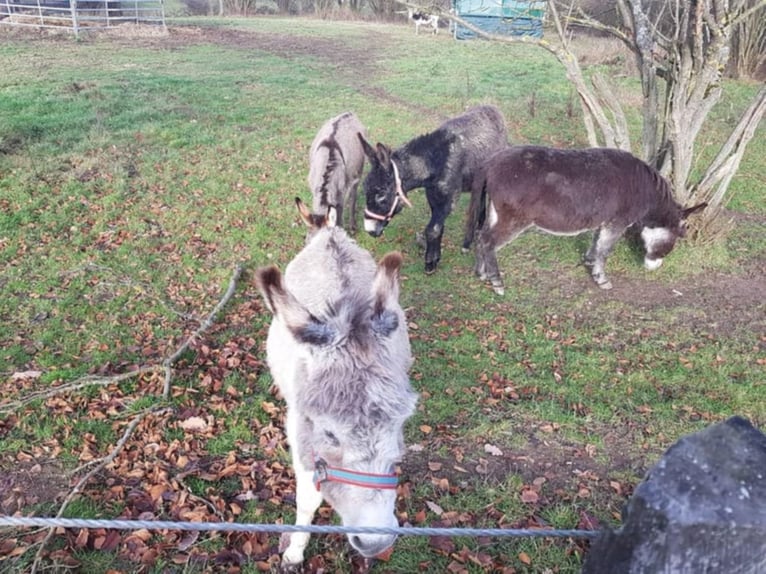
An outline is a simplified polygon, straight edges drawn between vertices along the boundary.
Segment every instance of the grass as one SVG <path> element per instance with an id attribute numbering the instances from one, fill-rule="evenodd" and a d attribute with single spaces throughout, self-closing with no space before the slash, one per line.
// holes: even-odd
<path id="1" fill-rule="evenodd" d="M 91 373 L 114 372 L 160 361 L 197 327 L 219 299 L 236 264 L 285 266 L 301 246 L 305 232 L 296 224 L 293 197 L 306 197 L 306 157 L 317 126 L 346 108 L 358 111 L 374 140 L 396 146 L 470 105 L 489 102 L 503 109 L 513 141 L 566 146 L 585 145 L 585 133 L 564 72 L 548 53 L 529 47 L 413 36 L 409 28 L 371 23 L 261 18 L 229 20 L 187 19 L 166 38 L 126 42 L 106 36 L 71 39 L 10 34 L 3 29 L 0 116 L 0 375 L 0 403 Z M 418 411 L 406 428 L 406 443 L 424 448 L 409 454 L 402 468 L 413 492 L 397 508 L 409 521 L 424 510 L 426 525 L 439 520 L 426 503 L 436 503 L 446 512 L 467 513 L 472 524 L 524 524 L 533 518 L 563 528 L 576 528 L 582 512 L 612 524 L 624 497 L 608 485 L 611 480 L 630 488 L 676 438 L 738 413 L 763 426 L 763 338 L 741 309 L 721 326 L 723 302 L 691 296 L 712 286 L 707 276 L 748 276 L 763 264 L 765 139 L 760 127 L 732 184 L 730 210 L 746 217 L 725 241 L 699 247 L 682 243 L 654 276 L 641 269 L 641 253 L 622 241 L 609 260 L 616 295 L 594 290 L 579 262 L 589 240 L 528 233 L 499 253 L 508 293 L 501 300 L 472 276 L 472 255 L 461 254 L 462 220 L 457 214 L 448 219 L 439 272 L 424 278 L 422 255 L 412 238 L 430 216 L 422 191 L 411 194 L 414 207 L 399 214 L 379 240 L 360 233 L 356 239 L 377 257 L 394 248 L 403 252 L 402 302 L 407 311 L 414 354 L 413 383 L 421 395 Z M 131 450 L 134 461 L 157 463 L 164 452 L 182 453 L 203 465 L 234 458 L 289 464 L 284 451 L 270 443 L 279 420 L 266 405 L 279 402 L 267 391 L 271 380 L 265 365 L 221 367 L 222 348 L 236 340 L 262 361 L 267 316 L 252 285 L 245 281 L 206 343 L 212 353 L 188 352 L 175 376 L 172 416 Z M 83 450 L 102 457 L 123 433 L 125 416 L 158 404 L 155 381 L 127 381 L 118 386 L 27 405 L 24 417 L 0 416 L 0 468 L 10 468 L 20 456 L 56 457 L 70 470 L 83 463 Z M 526 540 L 495 542 L 455 539 L 455 550 L 487 555 L 522 572 L 579 572 L 583 554 L 570 543 Z M 432 547 L 426 537 L 401 538 L 390 560 L 373 568 L 377 572 L 447 571 L 454 557 Z M 699 147 L 708 158 L 758 86 L 730 82 Z M 215 481 L 189 475 L 184 482 L 191 495 L 224 502 L 249 487 L 240 475 Z M 262 522 L 294 519 L 290 501 L 248 500 L 236 520 Z M 335 555 L 332 572 L 352 572 L 352 559 L 340 538 L 314 536 L 307 555 Z M 126 567 L 118 554 L 81 549 L 76 557 L 90 573 Z M 215 427 L 207 436 L 191 435 L 177 424 L 185 416 L 211 416 Z M 106 516 L 115 509 L 82 497 L 68 516 Z M 196 25 L 237 32 L 239 40 L 214 43 L 195 36 Z M 524 504 L 520 492 L 543 475 L 543 504 Z M 639 87 L 629 78 L 620 78 L 618 93 L 634 102 Z M 229 540 L 218 536 L 197 545 L 208 553 L 224 547 Z M 41 370 L 32 383 L 15 382 L 13 372 Z M 172 571 L 201 571 L 198 566 L 159 561 Z M 270 45 L 287 37 L 294 49 L 274 52 Z M 505 457 L 492 458 L 484 445 L 500 447 Z M 431 481 L 443 477 L 455 488 L 445 491 Z M 470 572 L 488 571 L 470 559 L 465 566 Z M 328 44 L 338 51 L 334 57 L 321 55 Z M 433 459 L 443 463 L 442 471 L 428 470 Z M 51 499 L 34 508 L 56 509 Z"/>

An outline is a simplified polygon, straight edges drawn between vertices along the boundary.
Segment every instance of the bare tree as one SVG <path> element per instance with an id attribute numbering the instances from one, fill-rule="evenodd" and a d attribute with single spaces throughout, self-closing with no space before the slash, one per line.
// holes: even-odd
<path id="1" fill-rule="evenodd" d="M 695 158 L 695 143 L 711 111 L 722 95 L 722 77 L 730 56 L 733 28 L 753 17 L 766 16 L 766 0 L 615 0 L 621 24 L 605 24 L 570 2 L 566 5 L 549 0 L 550 18 L 557 32 L 558 40 L 506 37 L 489 34 L 453 14 L 442 14 L 485 38 L 497 41 L 534 43 L 556 55 L 577 91 L 590 144 L 630 149 L 627 127 L 620 105 L 604 78 L 596 76 L 589 87 L 569 45 L 567 27 L 573 24 L 593 28 L 616 37 L 629 48 L 636 58 L 644 96 L 641 157 L 657 167 L 672 183 L 678 201 L 685 204 L 707 201 L 710 206 L 703 217 L 709 220 L 717 215 L 732 177 L 736 173 L 745 150 L 766 110 L 766 85 L 759 91 L 716 157 L 698 181 L 691 182 L 690 177 Z"/>
<path id="2" fill-rule="evenodd" d="M 651 2 L 647 0 L 616 0 L 623 26 L 619 29 L 597 25 L 621 39 L 634 54 L 639 68 L 644 98 L 642 140 L 642 156 L 670 179 L 679 201 L 685 203 L 709 201 L 714 215 L 766 108 L 766 89 L 761 89 L 714 161 L 696 184 L 689 181 L 695 157 L 694 153 L 695 143 L 712 109 L 722 96 L 722 77 L 730 56 L 732 30 L 740 23 L 755 15 L 764 16 L 766 0 L 671 0 L 667 2 Z M 582 13 L 580 21 L 593 24 L 593 19 Z"/>
<path id="3" fill-rule="evenodd" d="M 729 73 L 736 78 L 745 77 L 765 79 L 766 75 L 766 18 L 763 14 L 753 13 L 748 17 L 741 19 L 734 31 L 732 38 L 732 52 Z M 747 0 L 747 7 L 755 5 L 759 0 Z"/>

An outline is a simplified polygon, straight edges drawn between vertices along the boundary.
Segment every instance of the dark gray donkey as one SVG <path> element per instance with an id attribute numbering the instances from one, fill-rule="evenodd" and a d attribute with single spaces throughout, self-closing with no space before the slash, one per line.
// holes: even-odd
<path id="1" fill-rule="evenodd" d="M 462 115 L 448 120 L 433 132 L 415 138 L 394 151 L 380 142 L 373 148 L 364 137 L 358 136 L 372 167 L 364 182 L 366 198 L 365 230 L 373 236 L 380 236 L 388 223 L 405 205 L 411 205 L 405 193 L 415 188 L 424 187 L 432 215 L 425 229 L 425 273 L 434 273 L 440 259 L 445 221 L 460 191 L 469 191 L 475 170 L 490 155 L 508 144 L 506 125 L 502 113 L 494 106 L 480 106 L 471 109 Z"/>
<path id="2" fill-rule="evenodd" d="M 417 396 L 411 389 L 408 373 L 412 361 L 405 315 L 398 302 L 401 255 L 392 251 L 378 263 L 335 223 L 334 207 L 328 208 L 326 218 L 311 213 L 297 200 L 302 217 L 313 229 L 304 248 L 288 265 L 283 278 L 275 265 L 257 270 L 256 281 L 268 308 L 274 315 L 266 342 L 267 360 L 273 378 L 287 404 L 286 429 L 296 480 L 296 525 L 309 525 L 323 498 L 330 503 L 347 527 L 398 527 L 394 510 L 397 493 L 395 466 L 404 453 L 403 424 L 414 412 Z M 349 534 L 350 544 L 365 557 L 372 557 L 388 549 L 396 539 L 395 534 Z M 310 534 L 294 533 L 282 539 L 289 542 L 281 558 L 285 568 L 301 564 Z"/>
<path id="3" fill-rule="evenodd" d="M 704 208 L 705 203 L 685 208 L 674 201 L 668 182 L 654 169 L 628 152 L 606 148 L 568 150 L 534 146 L 514 146 L 496 153 L 477 172 L 473 187 L 464 243 L 464 250 L 469 247 L 475 233 L 479 233 L 476 248 L 476 272 L 481 278 L 490 280 L 496 293 L 503 294 L 504 289 L 496 258 L 496 251 L 530 227 L 558 235 L 574 235 L 590 230 L 595 230 L 591 247 L 587 251 L 584 261 L 597 285 L 605 290 L 613 286 L 605 274 L 606 260 L 613 247 L 629 226 L 637 225 L 646 250 L 644 264 L 648 270 L 656 269 L 673 249 L 677 239 L 685 235 L 685 220 L 691 214 Z"/>
<path id="4" fill-rule="evenodd" d="M 312 209 L 314 213 L 324 214 L 330 204 L 337 209 L 338 224 L 352 232 L 356 232 L 356 210 L 357 190 L 364 166 L 364 153 L 356 134 L 366 135 L 366 130 L 356 115 L 351 112 L 345 112 L 327 121 L 320 129 L 310 147 L 308 183 L 313 197 Z M 348 203 L 347 221 L 344 221 L 344 207 Z"/>

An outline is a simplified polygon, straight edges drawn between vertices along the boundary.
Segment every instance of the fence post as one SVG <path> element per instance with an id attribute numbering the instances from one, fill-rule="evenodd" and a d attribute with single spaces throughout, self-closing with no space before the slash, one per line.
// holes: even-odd
<path id="1" fill-rule="evenodd" d="M 78 13 L 77 0 L 70 0 L 70 7 L 72 18 L 72 22 L 73 30 L 75 37 L 79 37 L 79 30 Z"/>

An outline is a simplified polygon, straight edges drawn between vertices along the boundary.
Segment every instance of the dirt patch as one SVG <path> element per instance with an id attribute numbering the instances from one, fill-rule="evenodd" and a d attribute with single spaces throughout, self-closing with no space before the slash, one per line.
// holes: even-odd
<path id="1" fill-rule="evenodd" d="M 70 489 L 68 481 L 62 468 L 56 460 L 43 461 L 35 460 L 12 464 L 5 462 L 0 462 L 0 513 L 10 515 L 22 510 L 28 511 L 32 507 L 60 501 Z"/>

